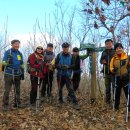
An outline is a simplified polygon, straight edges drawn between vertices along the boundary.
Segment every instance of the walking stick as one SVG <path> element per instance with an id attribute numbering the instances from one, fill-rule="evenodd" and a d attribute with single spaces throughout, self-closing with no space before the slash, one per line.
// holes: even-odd
<path id="1" fill-rule="evenodd" d="M 38 111 L 38 109 L 40 105 L 40 91 L 39 93 L 40 89 L 40 73 L 39 71 L 38 82 L 37 91 L 36 104 L 36 114 Z"/>
<path id="2" fill-rule="evenodd" d="M 14 96 L 17 109 L 18 107 L 18 102 L 16 89 L 15 82 L 14 70 L 12 70 L 13 74 L 13 84 L 14 92 Z"/>
<path id="3" fill-rule="evenodd" d="M 105 64 L 103 68 L 104 68 L 103 76 L 104 80 L 104 84 L 102 97 L 103 101 L 102 99 L 102 109 L 104 107 L 105 103 L 105 76 L 106 66 Z"/>
<path id="4" fill-rule="evenodd" d="M 129 81 L 128 88 L 128 94 L 127 101 L 127 105 L 126 118 L 126 122 L 128 122 L 129 110 L 129 100 L 130 94 L 129 96 L 130 90 L 130 83 Z"/>
<path id="5" fill-rule="evenodd" d="M 51 104 L 51 92 L 50 79 L 49 72 L 46 73 L 48 73 L 48 77 L 46 78 L 48 78 L 48 82 L 49 92 L 49 100 Z"/>
<path id="6" fill-rule="evenodd" d="M 113 100 L 113 111 L 115 111 L 115 101 L 116 89 L 117 85 L 116 87 L 116 73 L 115 76 L 115 80 L 114 87 Z"/>
<path id="7" fill-rule="evenodd" d="M 126 118 L 126 122 L 128 122 L 129 111 L 129 107 L 130 103 L 129 105 L 130 92 L 130 72 L 129 73 L 129 77 L 128 90 L 128 94 L 127 101 L 127 105 Z M 130 67 L 129 69 L 128 67 L 128 71 L 130 71 Z"/>

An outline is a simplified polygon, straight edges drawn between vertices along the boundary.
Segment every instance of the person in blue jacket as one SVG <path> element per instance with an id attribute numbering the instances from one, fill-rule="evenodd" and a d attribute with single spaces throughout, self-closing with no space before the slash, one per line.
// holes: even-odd
<path id="1" fill-rule="evenodd" d="M 62 44 L 62 47 L 63 51 L 58 54 L 55 61 L 55 65 L 57 69 L 57 78 L 59 93 L 59 104 L 62 104 L 63 102 L 63 95 L 62 90 L 63 92 L 63 86 L 66 85 L 68 91 L 68 95 L 69 95 L 73 104 L 73 108 L 77 110 L 79 110 L 80 109 L 78 103 L 77 99 L 74 92 L 73 86 L 71 82 L 71 77 L 73 68 L 75 67 L 74 60 L 72 55 L 69 51 L 69 48 L 70 44 L 66 42 Z"/>
<path id="2" fill-rule="evenodd" d="M 2 64 L 4 67 L 4 86 L 3 103 L 3 110 L 9 110 L 10 106 L 9 108 L 9 95 L 11 88 L 12 84 L 14 88 L 15 101 L 14 102 L 14 107 L 20 107 L 20 80 L 23 80 L 24 78 L 24 69 L 23 58 L 22 53 L 18 50 L 20 46 L 20 41 L 18 40 L 12 40 L 11 43 L 12 48 L 6 51 L 5 51 L 3 59 Z"/>

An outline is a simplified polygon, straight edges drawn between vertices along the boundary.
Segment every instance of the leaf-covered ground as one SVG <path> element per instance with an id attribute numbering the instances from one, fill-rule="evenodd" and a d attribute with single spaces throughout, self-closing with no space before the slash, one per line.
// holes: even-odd
<path id="1" fill-rule="evenodd" d="M 57 103 L 57 86 L 52 86 L 55 87 L 54 96 L 54 97 L 51 104 L 49 100 L 46 99 L 43 103 L 42 103 L 38 113 L 36 113 L 35 108 L 30 108 L 27 104 L 29 103 L 29 90 L 30 86 L 28 80 L 27 81 L 23 81 L 22 86 L 22 102 L 23 106 L 27 105 L 25 108 L 18 109 L 14 108 L 11 110 L 7 112 L 3 112 L 1 108 L 0 113 L 0 130 L 130 130 L 130 119 L 128 123 L 125 122 L 125 118 L 126 110 L 124 103 L 122 101 L 120 110 L 113 113 L 112 108 L 108 110 L 104 109 L 101 104 L 102 102 L 100 95 L 95 104 L 90 104 L 89 99 L 89 94 L 88 90 L 86 86 L 86 81 L 82 82 L 81 85 L 80 92 L 76 93 L 81 109 L 81 110 L 78 111 L 73 109 L 71 104 L 66 101 L 63 105 L 59 107 Z M 0 101 L 0 105 L 2 105 L 2 96 L 3 88 L 1 83 L 0 97 L 1 95 Z M 13 97 L 13 90 L 10 95 L 11 104 L 12 103 Z M 66 93 L 63 94 L 66 95 Z"/>

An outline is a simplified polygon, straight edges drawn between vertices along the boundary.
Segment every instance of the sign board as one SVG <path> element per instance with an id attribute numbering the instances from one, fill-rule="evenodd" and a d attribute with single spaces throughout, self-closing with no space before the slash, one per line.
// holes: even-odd
<path id="1" fill-rule="evenodd" d="M 97 52 L 104 51 L 105 49 L 105 47 L 95 47 L 95 44 L 88 43 L 86 44 L 81 44 L 79 49 L 80 51 L 85 50 L 87 50 Z"/>

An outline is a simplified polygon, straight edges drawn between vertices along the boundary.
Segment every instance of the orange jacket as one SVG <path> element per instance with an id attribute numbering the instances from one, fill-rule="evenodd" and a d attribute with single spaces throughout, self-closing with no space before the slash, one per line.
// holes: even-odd
<path id="1" fill-rule="evenodd" d="M 130 68 L 130 64 L 128 56 L 124 51 L 121 55 L 121 57 L 120 57 L 116 54 L 114 55 L 110 62 L 110 70 L 113 74 L 114 72 L 113 71 L 115 67 L 118 68 L 117 73 L 116 71 L 116 76 L 127 76 L 128 74 L 128 65 Z"/>

